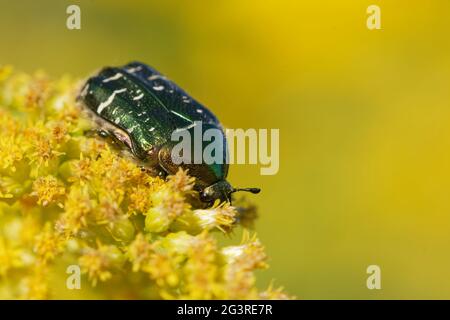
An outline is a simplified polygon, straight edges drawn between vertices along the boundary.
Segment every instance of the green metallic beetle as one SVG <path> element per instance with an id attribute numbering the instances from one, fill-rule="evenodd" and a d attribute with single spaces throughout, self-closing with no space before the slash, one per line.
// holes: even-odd
<path id="1" fill-rule="evenodd" d="M 201 201 L 210 203 L 218 199 L 231 202 L 231 194 L 237 191 L 260 192 L 259 188 L 245 188 L 241 189 L 233 188 L 226 180 L 228 172 L 226 137 L 218 120 L 208 109 L 192 98 L 182 89 L 152 68 L 142 63 L 133 62 L 121 67 L 107 67 L 103 69 L 96 75 L 87 80 L 78 97 L 78 101 L 82 104 L 99 126 L 99 133 L 103 136 L 112 138 L 123 146 L 137 160 L 146 168 L 154 174 L 166 175 L 175 174 L 179 167 L 189 170 L 189 174 L 197 179 L 195 188 L 199 191 Z M 185 129 L 191 131 L 197 122 L 201 122 L 203 131 L 213 128 L 220 130 L 224 147 L 223 162 L 210 164 L 202 163 L 197 164 L 189 163 L 175 164 L 172 158 L 172 149 L 176 143 L 171 140 L 172 133 L 176 130 Z"/>

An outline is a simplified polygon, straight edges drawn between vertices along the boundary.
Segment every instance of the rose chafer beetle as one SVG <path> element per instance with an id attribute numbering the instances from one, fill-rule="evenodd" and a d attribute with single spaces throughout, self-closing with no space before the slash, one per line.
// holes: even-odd
<path id="1" fill-rule="evenodd" d="M 179 167 L 189 170 L 189 174 L 197 179 L 195 188 L 199 191 L 201 201 L 210 203 L 218 199 L 222 201 L 231 201 L 231 194 L 237 191 L 245 191 L 259 194 L 260 188 L 234 188 L 227 182 L 228 166 L 226 159 L 226 137 L 218 120 L 212 112 L 191 97 L 183 90 L 174 83 L 152 68 L 142 63 L 133 62 L 121 67 L 105 67 L 97 74 L 86 81 L 77 99 L 99 126 L 99 133 L 105 137 L 111 137 L 117 142 L 147 169 L 153 173 L 162 175 L 175 174 Z M 211 128 L 219 129 L 225 150 L 222 162 L 209 164 L 204 163 L 187 163 L 175 164 L 171 155 L 175 143 L 170 139 L 173 131 L 182 129 L 191 130 L 195 122 L 201 122 L 203 131 Z"/>

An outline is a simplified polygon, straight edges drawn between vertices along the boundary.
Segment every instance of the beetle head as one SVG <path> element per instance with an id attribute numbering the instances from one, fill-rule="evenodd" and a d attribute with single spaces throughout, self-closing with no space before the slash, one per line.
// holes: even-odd
<path id="1" fill-rule="evenodd" d="M 203 189 L 203 190 L 200 194 L 201 201 L 206 202 L 214 202 L 214 200 L 219 199 L 222 201 L 227 201 L 231 203 L 231 194 L 235 192 L 240 191 L 250 192 L 256 194 L 260 192 L 260 188 L 234 188 L 225 180 L 221 180 Z"/>

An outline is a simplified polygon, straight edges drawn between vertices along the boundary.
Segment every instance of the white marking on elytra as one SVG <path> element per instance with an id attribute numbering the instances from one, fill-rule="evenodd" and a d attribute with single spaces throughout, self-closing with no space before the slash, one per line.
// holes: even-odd
<path id="1" fill-rule="evenodd" d="M 139 126 L 136 125 L 132 127 L 128 130 L 128 133 L 132 133 L 134 130 L 135 129 Z"/>
<path id="2" fill-rule="evenodd" d="M 196 109 L 197 113 L 201 113 L 199 114 L 203 113 L 203 110 L 202 109 Z"/>
<path id="3" fill-rule="evenodd" d="M 191 120 L 180 114 L 172 110 L 170 110 L 171 112 L 181 118 L 190 122 L 192 122 Z"/>
<path id="4" fill-rule="evenodd" d="M 146 118 L 144 121 L 144 123 L 147 123 L 150 119 L 151 118 Z"/>
<path id="5" fill-rule="evenodd" d="M 158 86 L 153 86 L 153 89 L 156 91 L 160 91 L 164 90 L 164 86 L 160 85 Z"/>
<path id="6" fill-rule="evenodd" d="M 120 123 L 120 119 L 118 116 L 114 121 L 115 124 L 119 124 Z"/>
<path id="7" fill-rule="evenodd" d="M 116 90 L 109 96 L 107 100 L 101 103 L 100 104 L 97 109 L 97 113 L 99 114 L 107 107 L 111 104 L 114 99 L 117 93 L 118 94 L 127 91 L 127 89 L 125 88 L 121 88 L 123 89 Z"/>
<path id="8" fill-rule="evenodd" d="M 105 83 L 115 80 L 119 79 L 124 76 L 123 75 L 123 74 L 119 72 L 120 73 L 117 73 L 113 76 L 110 77 L 103 80 L 102 82 Z"/>
<path id="9" fill-rule="evenodd" d="M 156 128 L 152 127 L 147 131 L 151 132 L 155 130 L 155 129 Z"/>
<path id="10" fill-rule="evenodd" d="M 144 97 L 144 93 L 141 93 L 141 94 L 135 97 L 133 97 L 133 99 L 134 101 L 142 99 Z"/>
<path id="11" fill-rule="evenodd" d="M 138 66 L 133 68 L 129 68 L 125 70 L 130 73 L 136 73 L 134 72 L 142 70 L 142 66 Z"/>
<path id="12" fill-rule="evenodd" d="M 160 79 L 166 80 L 166 77 L 161 75 L 153 75 L 149 77 L 148 76 L 148 80 L 152 80 L 151 81 L 153 80 Z"/>

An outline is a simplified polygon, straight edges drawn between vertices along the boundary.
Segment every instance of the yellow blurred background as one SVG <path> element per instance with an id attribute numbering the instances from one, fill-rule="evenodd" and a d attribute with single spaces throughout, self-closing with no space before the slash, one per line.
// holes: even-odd
<path id="1" fill-rule="evenodd" d="M 168 76 L 216 113 L 225 126 L 232 128 L 280 128 L 280 172 L 273 176 L 260 176 L 258 166 L 232 166 L 229 177 L 232 184 L 240 186 L 260 186 L 263 191 L 259 196 L 249 196 L 261 209 L 256 229 L 269 254 L 271 269 L 258 273 L 260 286 L 265 288 L 271 279 L 301 299 L 324 299 L 450 298 L 450 2 L 446 0 L 377 0 L 305 1 L 297 0 L 133 1 L 89 0 L 79 1 L 57 0 L 0 0 L 0 64 L 11 64 L 24 71 L 45 70 L 56 77 L 67 73 L 83 78 L 102 66 L 123 64 L 131 60 L 139 60 L 149 64 Z M 366 286 L 366 267 L 372 264 L 380 265 L 382 290 L 368 290 Z M 66 9 L 71 3 L 81 6 L 81 30 L 68 30 Z M 368 30 L 366 8 L 372 4 L 380 5 L 382 30 Z"/>

